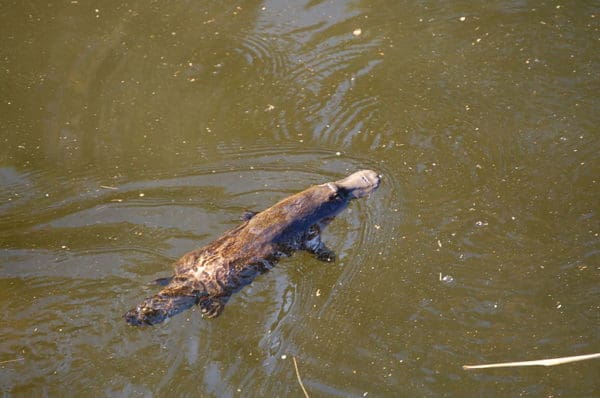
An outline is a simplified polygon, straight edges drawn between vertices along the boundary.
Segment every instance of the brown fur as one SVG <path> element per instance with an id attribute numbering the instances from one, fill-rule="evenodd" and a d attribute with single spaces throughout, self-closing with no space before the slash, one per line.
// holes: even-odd
<path id="1" fill-rule="evenodd" d="M 186 254 L 174 264 L 175 274 L 168 284 L 157 294 L 144 300 L 142 304 L 125 314 L 126 321 L 132 325 L 155 324 L 196 304 L 200 305 L 203 315 L 207 317 L 218 316 L 231 294 L 248 284 L 259 274 L 265 272 L 274 266 L 281 257 L 286 256 L 297 250 L 306 250 L 315 254 L 320 260 L 332 261 L 335 255 L 321 242 L 320 232 L 337 214 L 347 207 L 349 200 L 367 195 L 376 189 L 380 178 L 372 171 L 362 170 L 340 181 L 314 186 L 281 201 L 268 209 L 254 215 L 238 226 L 228 231 L 218 239 L 207 245 Z"/>

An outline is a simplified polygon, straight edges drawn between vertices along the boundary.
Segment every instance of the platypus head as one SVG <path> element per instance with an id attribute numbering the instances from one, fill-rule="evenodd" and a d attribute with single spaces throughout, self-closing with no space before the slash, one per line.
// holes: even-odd
<path id="1" fill-rule="evenodd" d="M 373 192 L 378 188 L 380 181 L 380 176 L 375 172 L 371 170 L 363 170 L 356 172 L 341 180 L 327 184 L 332 191 L 339 193 L 337 194 L 348 196 L 349 199 L 361 198 L 362 197 L 367 196 Z"/>

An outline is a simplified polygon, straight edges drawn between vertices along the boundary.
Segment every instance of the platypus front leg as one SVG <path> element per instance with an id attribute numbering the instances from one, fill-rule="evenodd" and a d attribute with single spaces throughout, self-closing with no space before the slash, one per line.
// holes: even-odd
<path id="1" fill-rule="evenodd" d="M 320 229 L 318 225 L 314 225 L 309 228 L 308 235 L 307 239 L 303 242 L 303 249 L 315 255 L 317 259 L 322 261 L 331 262 L 335 261 L 336 254 L 330 249 L 322 242 L 320 233 Z"/>

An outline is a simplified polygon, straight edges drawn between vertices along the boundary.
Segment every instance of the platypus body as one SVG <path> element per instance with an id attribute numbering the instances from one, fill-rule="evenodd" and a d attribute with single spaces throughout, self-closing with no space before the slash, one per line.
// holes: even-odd
<path id="1" fill-rule="evenodd" d="M 187 253 L 174 264 L 175 274 L 158 294 L 146 299 L 139 305 L 125 314 L 126 321 L 132 325 L 152 325 L 198 304 L 204 317 L 214 317 L 219 315 L 231 294 L 248 284 L 258 275 L 272 268 L 281 257 L 290 256 L 295 250 L 305 250 L 312 253 L 320 260 L 333 261 L 335 255 L 321 240 L 320 232 L 337 215 L 346 208 L 351 200 L 369 195 L 379 186 L 380 178 L 373 170 L 361 170 L 338 181 L 317 185 L 282 200 L 266 210 L 256 213 L 247 213 L 245 221 L 208 245 Z"/>

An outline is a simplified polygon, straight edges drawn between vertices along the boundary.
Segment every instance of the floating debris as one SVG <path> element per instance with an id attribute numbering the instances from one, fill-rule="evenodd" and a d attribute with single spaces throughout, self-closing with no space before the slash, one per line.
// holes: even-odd
<path id="1" fill-rule="evenodd" d="M 0 364 L 5 364 L 19 361 L 23 361 L 26 359 L 24 358 L 15 358 L 17 359 L 12 359 L 8 360 L 0 361 Z"/>
<path id="2" fill-rule="evenodd" d="M 600 358 L 600 353 L 596 353 L 592 354 L 582 355 L 577 356 L 563 357 L 539 360 L 528 361 L 499 363 L 480 365 L 463 365 L 463 369 L 467 370 L 470 369 L 496 368 L 503 367 L 533 366 L 553 366 L 562 364 L 591 359 Z"/>
<path id="3" fill-rule="evenodd" d="M 443 277 L 441 271 L 439 274 L 439 281 L 443 282 L 447 284 L 450 284 L 454 282 L 454 278 L 450 275 L 444 275 Z"/>
<path id="4" fill-rule="evenodd" d="M 309 395 L 304 385 L 300 376 L 300 375 L 296 359 L 293 355 L 292 357 L 296 374 L 298 382 L 299 382 L 300 386 L 301 387 L 305 397 L 308 398 L 309 398 Z"/>

